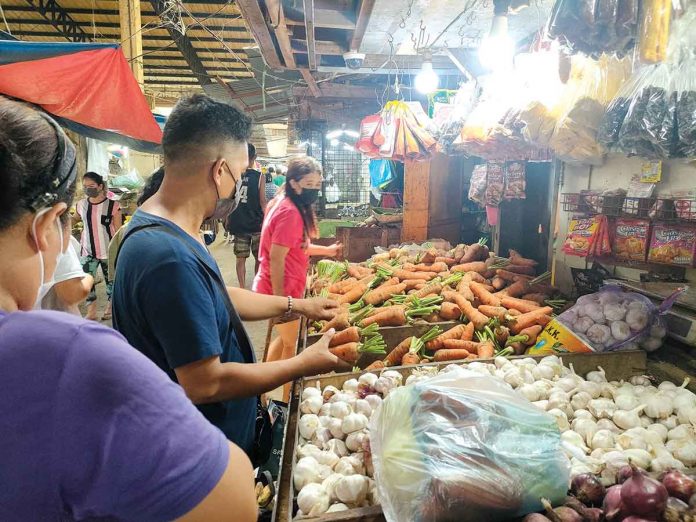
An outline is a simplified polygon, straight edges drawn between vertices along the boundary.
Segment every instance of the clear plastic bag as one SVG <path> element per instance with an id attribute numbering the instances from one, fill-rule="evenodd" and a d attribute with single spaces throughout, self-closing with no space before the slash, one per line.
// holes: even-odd
<path id="1" fill-rule="evenodd" d="M 134 191 L 138 190 L 144 186 L 145 182 L 135 169 L 131 169 L 128 173 L 112 178 L 109 182 L 109 186 L 116 188 L 127 189 L 130 191 Z"/>
<path id="2" fill-rule="evenodd" d="M 426 521 L 491 522 L 507 520 L 541 509 L 540 497 L 556 503 L 564 498 L 569 484 L 569 462 L 562 449 L 560 435 L 554 418 L 534 406 L 500 380 L 457 367 L 433 377 L 392 391 L 372 416 L 370 428 L 370 441 L 376 481 L 385 517 L 390 522 Z"/>
<path id="3" fill-rule="evenodd" d="M 653 349 L 659 348 L 666 334 L 666 329 L 652 330 L 656 325 L 660 325 L 660 316 L 666 313 L 680 294 L 687 289 L 679 288 L 658 307 L 647 296 L 634 292 L 626 292 L 616 285 L 606 285 L 598 292 L 580 297 L 574 305 L 559 316 L 558 320 L 586 342 L 597 352 L 642 348 L 646 343 Z"/>

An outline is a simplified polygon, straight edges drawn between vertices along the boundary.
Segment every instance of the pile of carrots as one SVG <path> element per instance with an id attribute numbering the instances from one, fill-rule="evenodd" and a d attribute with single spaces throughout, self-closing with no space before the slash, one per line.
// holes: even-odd
<path id="1" fill-rule="evenodd" d="M 465 322 L 443 333 L 432 330 L 421 339 L 406 339 L 382 360 L 373 364 L 387 366 L 491 357 L 498 355 L 520 354 L 536 342 L 537 336 L 549 321 L 559 300 L 549 300 L 556 290 L 544 282 L 549 274 L 535 276 L 537 263 L 511 250 L 507 259 L 499 257 L 489 251 L 484 241 L 470 245 L 460 245 L 448 251 L 427 248 L 414 255 L 402 249 L 395 249 L 374 256 L 364 264 L 332 263 L 324 266 L 322 275 L 316 274 L 311 286 L 313 293 L 334 299 L 342 305 L 340 311 L 334 319 L 326 323 L 312 325 L 320 333 L 334 327 L 340 340 L 346 335 L 351 335 L 349 342 L 358 344 L 361 329 L 376 327 L 403 326 L 415 320 L 430 322 L 460 321 Z M 368 344 L 363 350 L 371 351 L 374 347 Z M 350 334 L 342 334 L 342 330 L 350 330 Z"/>

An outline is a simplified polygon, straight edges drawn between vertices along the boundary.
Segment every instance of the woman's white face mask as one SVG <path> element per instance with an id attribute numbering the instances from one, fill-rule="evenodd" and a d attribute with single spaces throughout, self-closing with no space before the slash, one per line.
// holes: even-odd
<path id="1" fill-rule="evenodd" d="M 60 222 L 60 218 L 56 219 L 58 230 L 59 244 L 58 253 L 53 271 L 49 277 L 48 281 L 44 281 L 47 272 L 42 250 L 39 247 L 36 230 L 36 225 L 39 218 L 47 212 L 51 210 L 51 207 L 40 210 L 35 216 L 32 223 L 32 233 L 38 253 L 40 262 L 40 276 L 39 280 L 41 283 L 38 290 L 36 300 L 34 305 L 34 309 L 41 309 L 41 302 L 46 295 L 55 284 L 55 268 L 63 255 L 63 228 Z"/>

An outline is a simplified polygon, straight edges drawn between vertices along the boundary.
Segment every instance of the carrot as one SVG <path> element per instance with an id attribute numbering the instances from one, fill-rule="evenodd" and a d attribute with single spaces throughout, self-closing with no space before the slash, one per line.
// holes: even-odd
<path id="1" fill-rule="evenodd" d="M 368 366 L 367 365 L 366 370 L 381 369 L 385 367 L 384 361 L 380 360 L 376 360 Z"/>
<path id="2" fill-rule="evenodd" d="M 521 298 L 525 300 L 532 301 L 543 307 L 544 303 L 549 297 L 548 295 L 540 293 L 530 293 L 528 294 L 524 294 Z"/>
<path id="3" fill-rule="evenodd" d="M 402 280 L 401 283 L 406 285 L 406 289 L 407 291 L 415 289 L 419 286 L 423 285 L 424 281 L 420 279 L 408 279 L 406 280 Z"/>
<path id="4" fill-rule="evenodd" d="M 520 253 L 515 250 L 511 249 L 509 251 L 509 257 L 512 264 L 517 265 L 523 265 L 535 267 L 539 264 L 534 260 L 522 257 Z"/>
<path id="5" fill-rule="evenodd" d="M 487 288 L 480 283 L 472 282 L 469 285 L 470 288 L 475 297 L 479 299 L 480 302 L 485 305 L 496 306 L 500 306 L 500 299 L 489 292 Z"/>
<path id="6" fill-rule="evenodd" d="M 508 296 L 513 297 L 517 297 L 527 292 L 529 287 L 528 281 L 524 280 L 518 280 L 506 288 L 494 294 L 498 297 Z"/>
<path id="7" fill-rule="evenodd" d="M 490 318 L 497 318 L 502 321 L 508 313 L 508 311 L 505 307 L 499 306 L 482 305 L 478 307 L 478 311 Z"/>
<path id="8" fill-rule="evenodd" d="M 508 315 L 514 317 L 516 317 L 522 314 L 523 313 L 518 310 L 514 309 L 509 309 L 508 311 Z"/>
<path id="9" fill-rule="evenodd" d="M 514 283 L 520 279 L 530 279 L 533 277 L 512 272 L 502 269 L 496 269 L 496 275 L 501 278 L 510 283 Z"/>
<path id="10" fill-rule="evenodd" d="M 389 310 L 376 314 L 373 316 L 363 319 L 361 324 L 364 327 L 374 323 L 378 324 L 380 326 L 404 326 L 407 322 L 407 318 L 404 307 L 394 307 L 394 309 Z"/>
<path id="11" fill-rule="evenodd" d="M 528 312 L 516 317 L 514 323 L 510 328 L 511 332 L 516 335 L 520 333 L 524 329 L 539 323 L 539 322 L 544 321 L 547 314 L 551 314 L 554 310 L 550 307 L 543 307 L 530 312 Z"/>
<path id="12" fill-rule="evenodd" d="M 373 273 L 373 271 L 364 267 L 360 267 L 360 266 L 352 264 L 348 266 L 347 273 L 350 277 L 355 277 L 353 278 L 359 279 L 363 278 Z"/>
<path id="13" fill-rule="evenodd" d="M 437 277 L 437 273 L 431 272 L 413 272 L 400 269 L 395 269 L 397 270 L 393 270 L 393 275 L 401 280 L 409 280 L 420 279 L 424 281 L 428 281 L 436 277 Z"/>
<path id="14" fill-rule="evenodd" d="M 457 292 L 461 295 L 467 300 L 471 302 L 475 301 L 475 297 L 470 288 L 470 281 L 462 280 L 459 284 L 457 288 Z"/>
<path id="15" fill-rule="evenodd" d="M 493 358 L 495 351 L 493 344 L 489 342 L 484 342 L 479 345 L 478 350 L 478 357 L 484 359 L 488 359 Z"/>
<path id="16" fill-rule="evenodd" d="M 397 310 L 397 309 L 405 311 L 406 307 L 404 305 L 398 304 L 399 305 L 385 306 L 381 307 L 372 309 L 365 317 L 372 317 L 379 314 L 392 310 Z"/>
<path id="17" fill-rule="evenodd" d="M 483 277 L 480 273 L 471 271 L 465 273 L 462 280 L 465 281 L 469 282 L 473 281 L 484 284 L 487 282 L 485 277 Z"/>
<path id="18" fill-rule="evenodd" d="M 441 257 L 436 257 L 435 262 L 436 263 L 444 263 L 449 266 L 453 266 L 453 265 L 457 264 L 457 259 L 453 258 L 455 257 L 439 256 Z"/>
<path id="19" fill-rule="evenodd" d="M 399 364 L 402 360 L 405 355 L 409 353 L 409 351 L 413 338 L 412 336 L 403 340 L 385 357 L 384 362 L 385 366 L 395 366 Z"/>
<path id="20" fill-rule="evenodd" d="M 337 314 L 334 318 L 329 321 L 321 328 L 320 333 L 324 333 L 333 328 L 338 332 L 346 329 L 350 327 L 348 314 L 342 312 Z"/>
<path id="21" fill-rule="evenodd" d="M 400 284 L 385 286 L 381 286 L 367 293 L 364 298 L 365 303 L 369 305 L 379 305 L 391 298 L 392 296 L 404 293 L 406 289 L 406 285 L 402 283 Z"/>
<path id="22" fill-rule="evenodd" d="M 420 356 L 416 353 L 411 353 L 409 352 L 404 355 L 401 361 L 401 365 L 415 365 L 420 363 Z"/>
<path id="23" fill-rule="evenodd" d="M 523 275 L 534 276 L 536 272 L 534 268 L 530 266 L 524 265 L 513 265 L 511 264 L 506 266 L 507 271 Z"/>
<path id="24" fill-rule="evenodd" d="M 346 291 L 350 289 L 356 282 L 357 284 L 357 279 L 353 277 L 340 281 L 329 285 L 327 289 L 329 293 L 336 294 L 342 294 Z"/>
<path id="25" fill-rule="evenodd" d="M 471 355 L 467 356 L 465 360 L 475 360 L 479 358 L 478 355 L 474 354 L 469 354 Z"/>
<path id="26" fill-rule="evenodd" d="M 491 284 L 495 290 L 502 290 L 506 285 L 507 287 L 507 282 L 502 278 L 496 275 L 496 276 L 492 278 L 491 283 Z"/>
<path id="27" fill-rule="evenodd" d="M 466 341 L 472 341 L 473 339 L 475 330 L 474 325 L 472 322 L 468 322 L 470 323 L 467 323 L 461 337 L 461 340 Z"/>
<path id="28" fill-rule="evenodd" d="M 452 301 L 457 304 L 467 318 L 474 323 L 474 327 L 478 330 L 481 330 L 488 323 L 489 319 L 487 316 L 480 312 L 466 299 L 462 295 L 451 292 L 448 292 L 446 296 L 450 296 Z"/>
<path id="29" fill-rule="evenodd" d="M 478 353 L 478 348 L 481 343 L 476 342 L 472 341 L 466 341 L 458 339 L 446 339 L 443 343 L 443 349 L 462 349 L 466 350 L 470 353 Z"/>
<path id="30" fill-rule="evenodd" d="M 458 244 L 454 249 L 452 252 L 452 257 L 458 262 L 461 260 L 464 255 L 466 251 L 466 245 L 462 244 Z"/>
<path id="31" fill-rule="evenodd" d="M 471 245 L 467 246 L 464 254 L 460 260 L 460 263 L 465 263 L 485 260 L 488 256 L 489 252 L 487 247 L 478 243 L 475 243 Z"/>
<path id="32" fill-rule="evenodd" d="M 360 342 L 360 330 L 357 326 L 353 326 L 345 329 L 336 333 L 330 341 L 328 346 L 333 347 L 348 343 L 356 342 Z"/>
<path id="33" fill-rule="evenodd" d="M 448 302 L 442 302 L 439 315 L 446 320 L 457 320 L 461 317 L 462 313 L 458 306 L 456 304 Z"/>
<path id="34" fill-rule="evenodd" d="M 529 345 L 535 344 L 538 336 L 541 332 L 543 330 L 543 326 L 539 325 L 535 325 L 524 329 L 520 331 L 519 335 L 525 335 L 528 337 L 528 341 L 523 344 Z"/>
<path id="35" fill-rule="evenodd" d="M 432 248 L 430 249 L 429 249 L 422 255 L 420 259 L 421 263 L 429 264 L 434 262 L 434 261 L 438 256 L 438 251 L 433 248 Z"/>
<path id="36" fill-rule="evenodd" d="M 544 315 L 538 322 L 538 324 L 542 326 L 546 326 L 550 321 L 551 323 L 552 317 L 549 315 Z"/>
<path id="37" fill-rule="evenodd" d="M 512 297 L 505 296 L 501 298 L 501 304 L 507 308 L 512 308 L 524 313 L 530 312 L 535 310 L 541 308 L 538 304 L 533 301 L 529 301 Z"/>
<path id="38" fill-rule="evenodd" d="M 473 262 L 465 263 L 453 266 L 451 269 L 452 272 L 471 272 L 469 271 L 480 273 L 484 272 L 488 269 L 484 262 L 478 261 Z"/>
<path id="39" fill-rule="evenodd" d="M 363 295 L 367 289 L 367 285 L 361 283 L 355 286 L 349 291 L 341 296 L 338 300 L 339 303 L 348 303 L 352 304 L 358 301 Z"/>
<path id="40" fill-rule="evenodd" d="M 360 354 L 358 350 L 359 344 L 358 342 L 353 342 L 349 343 L 343 344 L 334 347 L 330 347 L 329 350 L 333 355 L 335 355 L 342 360 L 354 365 L 358 360 Z"/>
<path id="41" fill-rule="evenodd" d="M 423 263 L 413 266 L 413 271 L 432 272 L 445 272 L 449 270 L 448 264 L 444 263 L 440 263 L 426 264 Z"/>
<path id="42" fill-rule="evenodd" d="M 452 361 L 456 360 L 465 359 L 471 354 L 465 349 L 443 349 L 436 352 L 434 356 L 434 361 L 437 362 Z"/>
<path id="43" fill-rule="evenodd" d="M 460 339 L 465 330 L 466 326 L 464 325 L 458 325 L 439 335 L 434 339 L 426 343 L 426 349 L 431 351 L 435 351 L 441 349 L 443 345 L 444 340 L 449 339 Z"/>
<path id="44" fill-rule="evenodd" d="M 425 322 L 432 323 L 436 323 L 443 322 L 443 320 L 440 316 L 440 315 L 436 313 L 434 313 L 427 315 L 422 317 L 422 318 Z"/>

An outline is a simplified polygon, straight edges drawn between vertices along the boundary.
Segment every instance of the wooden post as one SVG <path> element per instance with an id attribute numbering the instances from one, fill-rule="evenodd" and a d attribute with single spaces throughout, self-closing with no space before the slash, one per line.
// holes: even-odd
<path id="1" fill-rule="evenodd" d="M 123 52 L 130 65 L 132 71 L 142 90 L 144 90 L 144 82 L 141 19 L 140 0 L 119 0 L 119 10 L 121 42 Z"/>
<path id="2" fill-rule="evenodd" d="M 431 162 L 406 161 L 404 171 L 404 211 L 402 233 L 402 242 L 413 241 L 420 242 L 425 241 L 428 237 L 429 215 Z"/>

